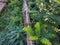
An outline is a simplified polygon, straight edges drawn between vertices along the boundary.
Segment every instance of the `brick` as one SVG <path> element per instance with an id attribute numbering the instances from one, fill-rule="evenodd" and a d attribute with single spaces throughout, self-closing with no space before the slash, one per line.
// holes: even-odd
<path id="1" fill-rule="evenodd" d="M 4 9 L 6 5 L 6 3 L 1 3 L 0 1 L 0 15 Z"/>
<path id="2" fill-rule="evenodd" d="M 7 4 L 8 0 L 0 0 L 0 2 L 6 2 Z"/>

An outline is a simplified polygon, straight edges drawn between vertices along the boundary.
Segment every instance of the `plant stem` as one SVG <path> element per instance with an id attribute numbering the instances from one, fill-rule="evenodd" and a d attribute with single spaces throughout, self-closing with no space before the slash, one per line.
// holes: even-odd
<path id="1" fill-rule="evenodd" d="M 23 12 L 24 22 L 24 26 L 31 26 L 31 24 L 29 14 L 28 2 L 28 0 L 23 0 Z M 33 41 L 32 41 L 28 38 L 30 37 L 27 33 L 27 45 L 34 45 Z"/>

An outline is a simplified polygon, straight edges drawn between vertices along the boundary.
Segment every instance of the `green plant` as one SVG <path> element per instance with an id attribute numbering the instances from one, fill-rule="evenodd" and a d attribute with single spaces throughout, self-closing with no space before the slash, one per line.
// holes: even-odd
<path id="1" fill-rule="evenodd" d="M 22 45 L 26 44 L 26 33 L 22 30 L 23 28 L 23 20 L 22 16 L 23 18 L 22 13 L 22 7 L 21 3 L 22 5 L 22 0 L 10 0 L 10 1 L 7 6 L 4 13 L 0 15 L 0 28 L 2 31 L 0 33 L 0 45 Z"/>
<path id="2" fill-rule="evenodd" d="M 48 45 L 52 45 L 52 43 L 48 40 L 50 39 L 42 38 L 41 41 L 43 44 Z"/>
<path id="3" fill-rule="evenodd" d="M 23 22 L 24 24 L 23 20 L 23 16 L 22 12 L 23 14 L 22 10 L 23 2 L 22 0 L 10 0 L 10 1 L 7 6 L 4 13 L 2 14 L 0 14 L 0 30 L 3 32 L 0 32 L 0 45 L 26 45 L 24 44 L 28 45 L 26 43 L 26 34 L 27 32 L 30 36 L 30 40 L 34 40 L 39 43 L 36 43 L 36 45 L 60 45 L 60 38 L 59 40 L 60 36 L 60 29 L 58 27 L 60 24 L 60 19 L 59 21 L 60 17 L 60 0 L 29 0 L 29 4 L 28 4 L 30 11 L 29 10 L 30 17 L 32 24 L 32 25 L 33 26 L 29 27 L 30 26 L 24 27 Z M 26 30 L 23 30 L 23 26 L 24 28 Z"/>
<path id="4" fill-rule="evenodd" d="M 26 34 L 30 35 L 30 40 L 34 40 L 32 41 L 36 40 L 35 41 L 39 40 L 44 44 L 49 45 L 53 45 L 51 44 L 53 43 L 48 40 L 51 39 L 56 38 L 56 34 L 52 33 L 48 33 L 46 29 L 47 26 L 44 24 L 40 24 L 38 21 L 33 28 L 34 28 L 34 30 L 30 27 L 29 26 L 25 27 L 24 26 L 24 30 L 28 33 Z M 43 32 L 42 33 L 42 31 L 43 31 Z M 46 38 L 46 36 L 47 36 L 47 37 Z"/>
<path id="5" fill-rule="evenodd" d="M 24 31 L 22 29 L 24 28 L 20 26 L 21 27 L 11 27 L 7 28 L 10 29 L 6 31 L 8 32 L 4 32 L 0 33 L 0 45 L 24 45 L 25 42 L 26 44 L 26 35 Z M 24 37 L 25 37 L 25 38 L 24 39 Z M 8 42 L 8 43 L 7 44 L 7 42 Z"/>

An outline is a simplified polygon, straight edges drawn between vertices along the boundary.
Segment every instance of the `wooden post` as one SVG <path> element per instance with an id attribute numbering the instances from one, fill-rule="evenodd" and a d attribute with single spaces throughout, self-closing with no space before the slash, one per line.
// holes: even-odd
<path id="1" fill-rule="evenodd" d="M 24 26 L 31 26 L 31 24 L 29 14 L 28 2 L 28 0 L 23 0 L 23 12 L 24 22 Z M 32 41 L 28 38 L 30 37 L 27 33 L 27 45 L 34 45 L 33 41 Z"/>

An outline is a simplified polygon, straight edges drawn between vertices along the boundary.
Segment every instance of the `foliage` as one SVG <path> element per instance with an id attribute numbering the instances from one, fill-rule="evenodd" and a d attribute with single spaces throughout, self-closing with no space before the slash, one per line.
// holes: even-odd
<path id="1" fill-rule="evenodd" d="M 60 9 L 59 0 L 37 0 L 33 1 L 30 1 L 30 6 L 29 4 L 30 8 L 30 13 L 31 21 L 33 24 L 34 26 L 36 22 L 40 22 L 41 24 L 45 24 L 46 26 L 44 30 L 42 30 L 41 34 L 41 38 L 42 37 L 49 39 L 53 45 L 57 45 L 58 44 L 59 45 L 60 41 L 59 40 L 60 35 L 59 32 L 60 32 L 58 28 L 58 25 L 60 25 L 60 19 L 59 21 L 60 16 L 60 12 L 59 14 Z M 32 25 L 32 27 L 33 27 L 33 26 Z M 56 41 L 53 41 L 54 40 Z M 55 42 L 55 43 L 54 44 L 54 42 Z M 46 45 L 47 45 L 47 44 L 46 43 Z"/>
<path id="2" fill-rule="evenodd" d="M 25 45 L 26 43 L 26 31 L 30 36 L 30 40 L 34 40 L 38 42 L 37 45 L 60 45 L 60 38 L 59 40 L 60 36 L 60 29 L 58 27 L 60 24 L 60 19 L 59 21 L 60 17 L 60 0 L 29 0 L 29 5 L 28 5 L 30 9 L 29 14 L 30 12 L 30 17 L 32 24 L 32 25 L 30 28 L 29 26 L 25 27 L 24 26 L 23 23 L 24 23 L 23 20 L 22 8 L 23 4 L 23 0 L 10 0 L 10 1 L 7 6 L 4 13 L 2 14 L 0 14 L 0 30 L 3 32 L 0 32 L 0 45 Z M 23 31 L 23 26 L 24 28 L 24 29 Z"/>
<path id="3" fill-rule="evenodd" d="M 12 27 L 14 28 L 10 27 L 13 28 L 6 31 L 8 32 L 4 32 L 0 33 L 0 45 L 24 45 L 25 42 L 26 44 L 26 38 L 23 38 L 27 36 L 26 35 L 24 31 L 21 29 L 24 27 Z"/>
<path id="4" fill-rule="evenodd" d="M 42 38 L 41 41 L 43 44 L 48 45 L 52 45 L 50 41 L 48 39 L 44 38 Z"/>
<path id="5" fill-rule="evenodd" d="M 24 30 L 28 33 L 26 34 L 30 35 L 30 40 L 38 40 L 40 38 L 41 32 L 45 27 L 46 26 L 42 25 L 38 22 L 37 22 L 34 27 L 35 27 L 34 31 L 30 26 L 24 27 Z"/>
<path id="6" fill-rule="evenodd" d="M 48 30 L 45 30 L 46 25 L 42 24 L 41 24 L 38 22 L 37 22 L 34 27 L 35 27 L 34 30 L 30 27 L 29 26 L 25 27 L 24 28 L 24 29 L 27 33 L 28 34 L 30 35 L 30 40 L 34 40 L 32 41 L 36 40 L 34 41 L 39 40 L 44 44 L 48 45 L 52 45 L 52 44 L 49 40 L 49 39 L 56 38 L 56 34 L 52 33 L 47 33 L 47 31 Z M 42 32 L 43 31 L 45 31 L 44 34 L 46 31 L 46 34 L 44 36 Z M 46 36 L 48 37 L 45 37 Z M 45 38 L 42 38 L 43 37 Z"/>
<path id="7" fill-rule="evenodd" d="M 7 6 L 4 13 L 0 15 L 1 16 L 0 19 L 0 30 L 2 30 L 2 32 L 0 32 L 0 45 L 22 45 L 26 44 L 26 35 L 24 31 L 22 30 L 23 28 L 23 21 L 22 8 L 22 0 L 10 0 L 10 1 Z"/>

